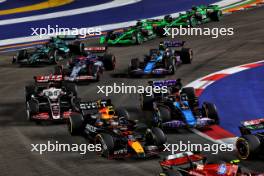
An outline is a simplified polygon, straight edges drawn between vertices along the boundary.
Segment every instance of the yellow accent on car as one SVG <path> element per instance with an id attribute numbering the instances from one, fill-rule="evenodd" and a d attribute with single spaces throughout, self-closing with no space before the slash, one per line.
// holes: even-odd
<path id="1" fill-rule="evenodd" d="M 56 7 L 68 4 L 74 2 L 74 0 L 47 0 L 47 1 L 36 4 L 16 8 L 4 10 L 0 10 L 0 15 L 6 15 L 19 13 L 33 11 L 45 9 L 50 8 Z"/>
<path id="2" fill-rule="evenodd" d="M 132 149 L 138 154 L 140 153 L 144 153 L 144 150 L 141 144 L 137 141 L 133 142 L 131 142 L 131 145 L 130 143 Z"/>

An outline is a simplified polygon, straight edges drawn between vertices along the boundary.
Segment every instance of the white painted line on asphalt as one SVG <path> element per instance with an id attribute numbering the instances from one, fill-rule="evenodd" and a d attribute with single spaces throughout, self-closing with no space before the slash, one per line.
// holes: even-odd
<path id="1" fill-rule="evenodd" d="M 0 20 L 0 25 L 5 25 L 21 23 L 26 22 L 34 21 L 38 21 L 43 20 L 56 18 L 70 16 L 82 14 L 99 11 L 101 10 L 105 10 L 107 9 L 120 7 L 136 3 L 137 3 L 143 0 L 115 0 L 107 3 L 86 7 L 75 9 L 62 11 L 45 14 L 39 15 L 35 15 L 27 17 L 16 18 L 4 20 Z"/>
<path id="2" fill-rule="evenodd" d="M 203 81 L 203 79 L 217 74 L 226 74 L 230 75 L 246 70 L 251 69 L 251 67 L 245 67 L 248 65 L 262 63 L 264 62 L 264 60 L 263 60 L 255 62 L 246 64 L 245 64 L 229 68 L 212 73 L 197 79 L 191 82 L 184 87 L 193 87 L 196 89 L 201 89 L 205 90 L 206 88 L 207 87 L 218 80 L 213 81 Z M 221 144 L 234 144 L 235 140 L 236 142 L 237 137 L 234 137 L 224 138 L 216 140 L 209 136 L 204 133 L 203 133 L 196 129 L 192 129 L 193 132 L 202 137 L 210 141 Z M 207 84 L 206 82 L 207 82 L 209 83 Z"/>
<path id="3" fill-rule="evenodd" d="M 222 7 L 225 7 L 224 10 L 226 7 L 226 6 L 230 7 L 231 5 L 232 7 L 234 3 L 234 6 L 240 5 L 241 4 L 246 3 L 252 0 L 224 0 L 219 2 L 213 3 L 213 5 L 218 5 Z"/>
<path id="4" fill-rule="evenodd" d="M 24 43 L 41 41 L 42 40 L 46 40 L 50 38 L 50 36 L 44 36 L 40 38 L 41 37 L 35 36 L 29 36 L 27 37 L 22 37 L 10 39 L 0 40 L 0 46 L 3 46 L 17 44 Z M 131 21 L 112 24 L 108 24 L 104 25 L 90 27 L 93 28 L 100 28 L 104 31 L 112 30 L 122 28 L 128 27 L 136 24 L 137 21 L 135 20 Z M 240 2 L 241 0 L 224 0 L 213 4 L 221 6 L 222 7 L 226 6 L 229 1 L 231 5 L 232 4 L 236 2 Z M 171 14 L 173 17 L 177 17 L 180 13 L 184 13 L 186 11 L 180 11 L 182 12 L 178 12 Z M 157 19 L 165 17 L 163 16 L 165 15 L 160 15 L 162 16 L 151 17 L 149 18 Z M 135 1 L 134 3 L 141 1 L 142 0 L 132 0 Z M 5 21 L 3 20 L 1 21 L 0 22 L 0 26 L 2 22 Z M 6 20 L 7 21 L 13 20 L 11 18 L 10 20 Z"/>

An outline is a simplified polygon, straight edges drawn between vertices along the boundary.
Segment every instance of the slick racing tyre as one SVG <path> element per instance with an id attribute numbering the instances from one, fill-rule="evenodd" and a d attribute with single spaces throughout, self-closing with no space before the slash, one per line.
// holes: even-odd
<path id="1" fill-rule="evenodd" d="M 25 89 L 25 93 L 26 101 L 29 101 L 30 100 L 32 95 L 34 95 L 36 91 L 36 87 L 33 85 L 28 85 L 30 86 L 26 86 Z"/>
<path id="2" fill-rule="evenodd" d="M 70 102 L 72 109 L 72 111 L 76 112 L 80 112 L 80 108 L 81 98 L 75 97 L 71 97 Z M 82 114 L 85 116 L 85 113 Z"/>
<path id="3" fill-rule="evenodd" d="M 110 54 L 106 54 L 108 55 L 104 55 L 103 61 L 104 67 L 106 70 L 114 70 L 115 68 L 116 63 L 116 59 L 114 55 Z"/>
<path id="4" fill-rule="evenodd" d="M 130 120 L 130 116 L 127 110 L 123 108 L 117 108 L 115 111 L 115 115 L 117 115 L 120 119 L 120 117 L 124 117 L 126 120 Z"/>
<path id="5" fill-rule="evenodd" d="M 220 17 L 222 16 L 222 11 L 220 10 L 216 10 L 218 11 L 214 11 L 208 14 L 208 15 L 212 21 L 220 21 Z"/>
<path id="6" fill-rule="evenodd" d="M 207 117 L 211 119 L 215 120 L 215 124 L 219 124 L 220 123 L 219 118 L 216 107 L 214 104 L 206 102 L 204 102 L 202 106 L 202 112 L 204 117 Z"/>
<path id="7" fill-rule="evenodd" d="M 183 64 L 190 64 L 192 62 L 193 58 L 193 53 L 192 49 L 188 48 L 182 48 L 182 50 L 180 52 L 180 58 Z"/>
<path id="8" fill-rule="evenodd" d="M 235 145 L 236 145 L 237 153 L 238 153 L 238 157 L 243 160 L 252 159 L 253 155 L 254 157 L 260 149 L 261 143 L 260 139 L 257 136 L 253 135 L 245 135 L 243 136 L 238 138 Z"/>
<path id="9" fill-rule="evenodd" d="M 131 70 L 135 70 L 139 68 L 140 62 L 138 58 L 134 58 L 132 59 L 131 60 L 131 64 L 130 68 Z"/>
<path id="10" fill-rule="evenodd" d="M 147 96 L 147 95 L 146 93 L 142 93 L 141 95 L 140 93 L 140 106 L 142 110 L 152 110 L 153 108 L 153 97 L 151 96 Z"/>
<path id="11" fill-rule="evenodd" d="M 77 113 L 73 113 L 75 114 L 71 114 L 69 118 L 67 123 L 68 129 L 71 135 L 79 135 L 83 132 L 84 128 L 84 120 L 82 115 Z"/>
<path id="12" fill-rule="evenodd" d="M 163 131 L 159 128 L 158 127 L 154 127 L 151 129 L 147 129 L 146 134 L 146 141 L 147 145 L 154 145 L 160 147 L 161 147 L 167 142 L 167 138 Z"/>
<path id="13" fill-rule="evenodd" d="M 67 91 L 68 92 L 73 94 L 73 96 L 77 97 L 77 88 L 76 84 L 68 82 L 63 82 L 63 85 Z"/>
<path id="14" fill-rule="evenodd" d="M 84 43 L 83 43 L 79 41 L 75 41 L 74 43 L 69 45 L 70 52 L 77 54 L 81 54 L 84 53 L 84 47 L 85 49 Z"/>
<path id="15" fill-rule="evenodd" d="M 32 120 L 32 115 L 37 114 L 39 111 L 39 107 L 38 102 L 33 100 L 30 100 L 26 102 L 26 108 L 27 120 L 30 121 Z"/>
<path id="16" fill-rule="evenodd" d="M 16 60 L 19 61 L 24 59 L 28 57 L 27 50 L 20 50 L 17 55 L 17 56 Z"/>
<path id="17" fill-rule="evenodd" d="M 171 112 L 169 108 L 170 107 L 160 106 L 158 107 L 158 111 L 157 113 L 158 117 L 162 122 L 166 122 L 170 120 L 171 120 Z"/>
<path id="18" fill-rule="evenodd" d="M 101 146 L 101 152 L 99 152 L 101 156 L 105 157 L 105 158 L 109 159 L 112 154 L 113 154 L 114 150 L 114 141 L 113 137 L 109 134 L 103 133 L 99 134 L 97 134 L 95 138 L 95 142 L 96 144 L 100 144 Z"/>

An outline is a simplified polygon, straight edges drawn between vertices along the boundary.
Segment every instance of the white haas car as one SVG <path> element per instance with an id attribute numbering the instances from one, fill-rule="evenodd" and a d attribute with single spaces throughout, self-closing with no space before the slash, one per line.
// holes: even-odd
<path id="1" fill-rule="evenodd" d="M 38 76 L 34 77 L 35 81 L 35 84 L 26 86 L 25 89 L 26 103 L 26 107 L 27 119 L 31 121 L 37 121 L 35 122 L 46 121 L 62 121 L 69 118 L 70 114 L 76 109 L 75 105 L 78 99 L 77 94 L 76 85 L 72 83 L 64 83 L 61 76 L 56 76 L 53 75 L 49 76 Z"/>

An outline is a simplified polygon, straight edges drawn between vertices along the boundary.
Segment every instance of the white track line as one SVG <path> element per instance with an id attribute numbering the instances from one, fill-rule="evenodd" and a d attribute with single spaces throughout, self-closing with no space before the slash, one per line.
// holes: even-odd
<path id="1" fill-rule="evenodd" d="M 39 15 L 35 15 L 27 17 L 16 18 L 12 19 L 2 20 L 0 21 L 0 25 L 4 25 L 21 23 L 26 22 L 43 20 L 56 18 L 70 16 L 82 14 L 87 13 L 94 12 L 102 10 L 124 6 L 140 2 L 141 0 L 115 0 L 107 3 L 86 7 L 75 9 L 62 11 L 51 13 Z"/>
<path id="2" fill-rule="evenodd" d="M 0 3 L 2 3 L 6 1 L 7 0 L 0 0 Z"/>
<path id="3" fill-rule="evenodd" d="M 245 64 L 229 68 L 212 73 L 197 79 L 191 82 L 184 87 L 193 87 L 196 89 L 204 89 L 218 80 L 214 81 L 206 81 L 203 79 L 217 74 L 226 74 L 231 75 L 245 70 L 252 69 L 249 67 L 245 67 L 246 65 L 262 63 L 264 62 L 264 60 Z M 234 144 L 237 138 L 237 137 L 224 138 L 216 140 L 205 134 L 195 129 L 191 130 L 198 135 L 210 141 L 221 144 Z"/>
<path id="4" fill-rule="evenodd" d="M 23 43 L 34 42 L 44 40 L 46 40 L 50 38 L 50 36 L 42 36 L 41 38 L 37 36 L 30 36 L 26 37 L 22 37 L 10 39 L 0 40 L 0 46 L 3 46 L 17 44 Z M 135 25 L 137 21 L 135 20 L 131 21 L 118 23 L 102 25 L 98 26 L 94 26 L 91 28 L 99 28 L 103 29 L 103 31 L 113 30 L 115 29 L 124 28 L 133 25 Z M 228 4 L 232 4 L 237 2 L 241 2 L 241 0 L 223 0 L 221 1 L 213 4 L 215 5 L 219 5 L 220 7 L 224 7 L 228 5 Z M 179 12 L 171 14 L 173 17 L 177 17 L 179 14 L 180 13 L 184 13 L 184 11 L 180 11 L 182 12 Z M 163 18 L 163 14 L 162 16 L 150 17 L 153 18 Z M 1 21 L 0 22 L 0 26 L 2 21 L 10 21 L 8 20 L 3 20 Z M 137 1 L 142 1 L 140 0 L 139 0 Z M 10 20 L 12 20 L 11 18 Z M 134 1 L 135 3 L 135 0 Z"/>

